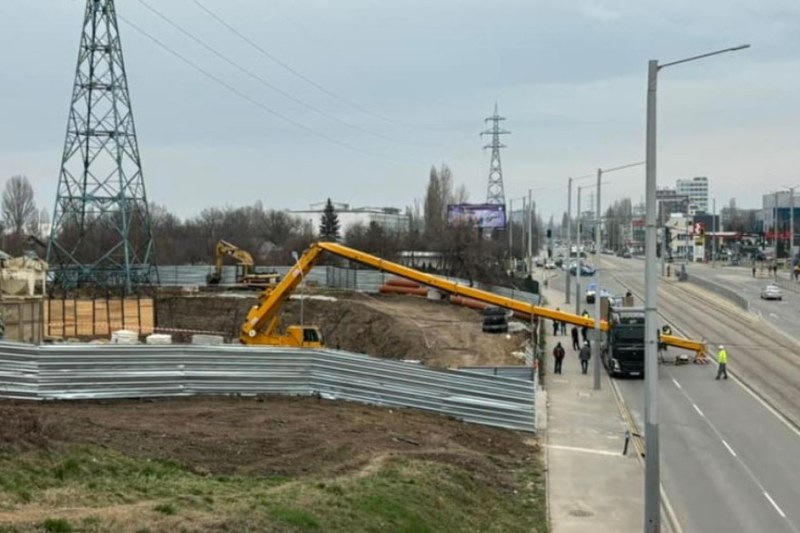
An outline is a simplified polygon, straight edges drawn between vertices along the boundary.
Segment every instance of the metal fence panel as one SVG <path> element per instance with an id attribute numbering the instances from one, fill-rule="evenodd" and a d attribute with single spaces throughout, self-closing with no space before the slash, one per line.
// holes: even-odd
<path id="1" fill-rule="evenodd" d="M 493 375 L 427 368 L 423 366 L 334 350 L 313 350 L 235 346 L 82 345 L 74 344 L 31 346 L 0 341 L 0 397 L 42 399 L 95 399 L 182 396 L 201 394 L 262 394 L 319 395 L 325 397 L 379 405 L 425 409 L 471 422 L 526 431 L 535 431 L 535 382 Z"/>

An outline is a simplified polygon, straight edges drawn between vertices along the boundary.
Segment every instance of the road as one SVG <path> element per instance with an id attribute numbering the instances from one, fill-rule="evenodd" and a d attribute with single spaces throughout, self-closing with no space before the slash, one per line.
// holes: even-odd
<path id="1" fill-rule="evenodd" d="M 774 331 L 755 315 L 745 313 L 717 297 L 707 297 L 687 283 L 662 282 L 659 292 L 659 312 L 677 332 L 692 338 L 705 338 L 711 348 L 723 342 L 729 351 L 731 368 L 749 387 L 737 379 L 714 381 L 716 365 L 661 365 L 659 374 L 662 484 L 684 532 L 741 531 L 800 532 L 800 485 L 796 481 L 800 466 L 800 432 L 750 391 L 751 386 L 795 422 L 800 421 L 800 368 L 800 350 L 790 338 Z M 643 292 L 643 261 L 602 256 L 601 285 L 617 291 L 624 285 L 640 296 Z M 726 281 L 753 300 L 752 307 L 757 312 L 775 303 L 786 309 L 800 308 L 800 293 L 786 290 L 783 302 L 759 302 L 758 289 L 766 281 L 748 279 L 744 271 L 715 274 L 735 278 Z M 643 412 L 644 383 L 640 380 L 615 380 L 640 429 L 644 427 Z M 699 275 L 716 275 L 692 268 Z M 773 318 L 773 326 L 780 326 L 783 321 Z"/>

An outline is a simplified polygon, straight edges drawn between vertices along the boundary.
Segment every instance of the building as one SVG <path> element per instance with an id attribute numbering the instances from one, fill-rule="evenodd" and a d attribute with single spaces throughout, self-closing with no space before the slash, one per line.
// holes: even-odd
<path id="1" fill-rule="evenodd" d="M 344 203 L 332 202 L 334 208 L 340 224 L 340 233 L 342 237 L 351 226 L 358 224 L 368 227 L 373 222 L 389 233 L 407 233 L 409 229 L 409 217 L 398 208 L 388 207 L 363 207 L 353 208 L 348 204 Z M 298 217 L 304 221 L 310 223 L 315 233 L 318 233 L 325 207 L 328 202 L 322 202 L 310 205 L 308 210 L 287 211 L 292 215 Z"/>
<path id="2" fill-rule="evenodd" d="M 689 200 L 689 214 L 696 212 L 708 212 L 708 181 L 707 177 L 696 177 L 684 180 L 678 179 L 676 185 L 677 194 L 688 196 Z"/>
<path id="3" fill-rule="evenodd" d="M 690 200 L 688 195 L 678 193 L 677 190 L 669 188 L 656 189 L 656 200 L 658 208 L 657 223 L 662 226 L 670 217 L 670 215 L 680 213 L 686 215 L 689 211 Z"/>
<path id="4" fill-rule="evenodd" d="M 774 248 L 776 259 L 789 256 L 789 244 L 792 234 L 790 226 L 792 221 L 792 209 L 794 213 L 793 219 L 794 225 L 794 247 L 796 251 L 800 225 L 800 198 L 796 193 L 793 198 L 789 189 L 762 195 L 762 208 L 758 217 L 762 224 L 766 246 Z"/>

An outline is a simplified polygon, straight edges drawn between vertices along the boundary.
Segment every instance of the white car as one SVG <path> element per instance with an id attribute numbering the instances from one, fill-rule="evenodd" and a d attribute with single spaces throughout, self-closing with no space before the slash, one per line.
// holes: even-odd
<path id="1" fill-rule="evenodd" d="M 763 288 L 760 294 L 761 299 L 770 300 L 782 300 L 782 290 L 778 285 L 774 284 L 769 284 Z"/>
<path id="2" fill-rule="evenodd" d="M 555 269 L 557 268 L 555 262 L 551 260 L 547 260 L 544 265 L 544 268 L 550 270 Z"/>

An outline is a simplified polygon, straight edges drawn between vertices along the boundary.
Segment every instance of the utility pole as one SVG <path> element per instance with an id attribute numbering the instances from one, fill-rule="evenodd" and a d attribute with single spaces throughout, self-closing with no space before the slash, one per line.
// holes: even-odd
<path id="1" fill-rule="evenodd" d="M 509 199 L 509 204 L 508 225 L 509 243 L 509 268 L 513 276 L 515 273 L 515 268 L 513 252 L 513 199 Z"/>
<path id="2" fill-rule="evenodd" d="M 716 209 L 716 200 L 712 198 L 712 208 L 713 212 L 712 219 L 712 228 L 713 226 L 712 235 L 712 267 L 716 267 L 717 251 L 717 238 Z"/>
<path id="3" fill-rule="evenodd" d="M 533 212 L 532 191 L 533 190 L 529 189 L 528 196 L 528 229 L 527 252 L 527 266 L 529 275 L 532 279 L 533 266 L 532 255 L 532 242 L 533 220 Z"/>
<path id="4" fill-rule="evenodd" d="M 133 292 L 138 286 L 147 286 L 158 281 L 155 256 L 155 244 L 145 189 L 114 0 L 87 0 L 53 218 L 47 254 L 55 285 L 67 289 L 90 286 Z M 97 248 L 98 238 L 107 239 L 101 248 Z"/>
<path id="5" fill-rule="evenodd" d="M 577 204 L 576 235 L 576 251 L 575 294 L 575 314 L 580 314 L 580 305 L 581 301 L 580 292 L 580 281 L 582 261 L 581 260 L 581 187 L 578 187 Z M 568 268 L 567 274 L 568 278 L 570 274 Z"/>
<path id="6" fill-rule="evenodd" d="M 592 357 L 594 357 L 593 390 L 601 390 L 601 379 L 600 346 L 601 294 L 600 274 L 601 240 L 601 219 L 600 215 L 601 203 L 601 189 L 602 169 L 597 169 L 597 183 L 595 224 L 595 306 L 594 339 L 592 345 Z"/>
<path id="7" fill-rule="evenodd" d="M 568 213 L 567 226 L 566 258 L 565 259 L 566 263 L 565 276 L 565 303 L 570 304 L 570 293 L 571 283 L 569 270 L 569 266 L 571 259 L 571 200 L 572 184 L 573 178 L 569 177 L 568 194 L 568 206 L 567 213 Z"/>
<path id="8" fill-rule="evenodd" d="M 481 136 L 486 135 L 491 135 L 492 139 L 490 143 L 484 146 L 484 149 L 491 149 L 491 155 L 488 186 L 487 191 L 487 204 L 505 205 L 503 178 L 500 155 L 500 149 L 507 147 L 499 141 L 501 135 L 509 134 L 511 132 L 500 128 L 500 122 L 506 120 L 505 117 L 499 116 L 497 103 L 495 103 L 494 111 L 493 115 L 485 119 L 485 123 L 491 122 L 492 126 L 480 133 Z"/>

